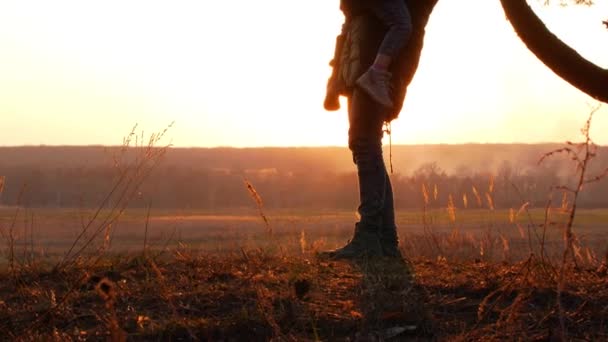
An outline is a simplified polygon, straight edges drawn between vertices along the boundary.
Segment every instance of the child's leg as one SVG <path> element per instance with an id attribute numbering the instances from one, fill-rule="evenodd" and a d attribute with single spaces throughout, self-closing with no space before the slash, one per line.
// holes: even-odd
<path id="1" fill-rule="evenodd" d="M 380 47 L 376 59 L 374 63 L 374 67 L 383 70 L 387 70 L 391 63 L 409 39 L 412 31 L 412 26 L 411 17 L 408 9 L 403 0 L 376 0 L 370 7 L 373 12 L 382 22 L 388 29 L 388 30 Z"/>
<path id="2" fill-rule="evenodd" d="M 393 100 L 391 97 L 390 84 L 392 75 L 388 70 L 392 60 L 396 57 L 411 35 L 412 27 L 411 18 L 409 12 L 403 0 L 375 0 L 369 5 L 371 10 L 388 29 L 382 42 L 373 65 L 357 80 L 357 85 L 375 101 L 386 107 L 393 107 Z"/>

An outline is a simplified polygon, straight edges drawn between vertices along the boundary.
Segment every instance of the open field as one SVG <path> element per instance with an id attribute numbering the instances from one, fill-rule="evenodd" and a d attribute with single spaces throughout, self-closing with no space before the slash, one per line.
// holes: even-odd
<path id="1" fill-rule="evenodd" d="M 559 260 L 563 248 L 562 228 L 567 216 L 558 209 L 550 210 L 544 235 L 545 209 L 518 212 L 507 210 L 463 210 L 450 214 L 447 210 L 397 211 L 402 253 L 410 259 L 405 263 L 382 259 L 351 263 L 320 260 L 314 252 L 342 245 L 350 236 L 355 218 L 354 212 L 265 211 L 269 224 L 264 222 L 257 209 L 206 212 L 193 210 L 127 210 L 108 231 L 102 223 L 108 212 L 101 211 L 94 220 L 94 211 L 2 208 L 0 215 L 3 238 L 2 253 L 0 272 L 0 340 L 114 340 L 303 341 L 502 340 L 506 339 L 537 340 L 560 339 L 562 320 L 570 339 L 603 340 L 608 339 L 608 273 L 599 267 L 608 244 L 605 231 L 608 220 L 608 210 L 579 210 L 574 229 L 581 243 L 576 252 L 579 267 L 568 269 L 560 303 L 556 302 Z M 74 258 L 62 259 L 89 222 L 93 223 L 73 249 L 84 247 Z M 539 257 L 542 236 L 546 253 L 551 262 Z"/>
<path id="2" fill-rule="evenodd" d="M 170 248 L 179 245 L 201 252 L 225 253 L 248 249 L 274 247 L 289 255 L 312 249 L 336 248 L 350 238 L 356 217 L 355 212 L 286 210 L 264 212 L 270 222 L 268 228 L 256 209 L 245 209 L 208 212 L 192 210 L 151 210 L 149 217 L 147 210 L 127 210 L 118 222 L 112 225 L 108 251 L 115 253 L 137 253 L 143 249 L 144 239 L 149 249 Z M 465 260 L 484 259 L 488 261 L 521 260 L 530 253 L 530 246 L 537 249 L 544 231 L 538 227 L 545 222 L 545 209 L 532 209 L 528 211 L 494 210 L 459 210 L 452 219 L 445 208 L 427 211 L 397 211 L 397 218 L 403 253 L 411 257 L 433 257 L 441 256 Z M 61 256 L 72 244 L 96 212 L 92 211 L 61 209 L 17 210 L 13 208 L 5 208 L 0 211 L 0 227 L 10 227 L 14 221 L 15 249 L 22 255 L 33 252 L 49 261 Z M 608 209 L 578 210 L 573 229 L 583 248 L 589 248 L 595 257 L 601 256 L 608 247 Z M 568 215 L 554 208 L 547 217 L 548 226 L 544 240 L 550 254 L 557 257 L 562 251 L 563 226 Z M 84 237 L 89 238 L 98 226 L 104 230 L 94 241 L 100 243 L 104 240 L 105 227 L 100 227 L 99 223 L 107 213 L 102 211 Z M 0 263 L 7 262 L 4 254 Z"/>

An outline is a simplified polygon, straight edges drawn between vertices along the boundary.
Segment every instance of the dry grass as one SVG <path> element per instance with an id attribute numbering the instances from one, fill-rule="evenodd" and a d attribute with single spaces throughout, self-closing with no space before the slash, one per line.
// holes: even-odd
<path id="1" fill-rule="evenodd" d="M 54 273 L 38 271 L 23 272 L 14 280 L 5 273 L 0 279 L 0 331 L 9 339 L 31 340 L 46 339 L 67 340 L 91 339 L 170 340 L 314 340 L 427 339 L 499 340 L 513 335 L 526 340 L 544 340 L 554 337 L 559 328 L 558 315 L 555 309 L 555 288 L 536 275 L 532 261 L 510 264 L 416 260 L 410 264 L 379 260 L 356 264 L 321 261 L 310 254 L 289 256 L 258 250 L 222 256 L 190 254 L 181 250 L 153 261 L 140 255 L 103 260 L 93 268 L 73 268 L 66 272 Z M 590 340 L 605 340 L 608 336 L 608 277 L 590 271 L 572 270 L 568 275 L 568 284 L 563 293 L 565 315 L 569 328 L 569 337 Z M 75 282 L 79 286 L 70 296 L 66 296 Z"/>

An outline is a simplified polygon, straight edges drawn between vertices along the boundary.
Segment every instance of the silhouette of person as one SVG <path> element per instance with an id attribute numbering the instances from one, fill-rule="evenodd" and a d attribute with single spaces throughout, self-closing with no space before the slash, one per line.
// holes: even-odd
<path id="1" fill-rule="evenodd" d="M 346 96 L 348 101 L 348 116 L 349 120 L 348 145 L 357 168 L 360 204 L 358 208 L 360 219 L 355 225 L 354 235 L 346 245 L 333 251 L 323 252 L 322 255 L 335 259 L 356 259 L 367 256 L 378 256 L 401 257 L 398 245 L 397 229 L 395 221 L 392 186 L 383 158 L 382 145 L 383 129 L 384 123 L 393 119 L 402 106 L 389 107 L 377 101 L 357 84 L 362 75 L 373 66 L 378 57 L 378 52 L 386 37 L 387 29 L 373 8 L 373 1 L 342 0 L 340 6 L 346 19 L 342 27 L 342 33 L 337 39 L 335 56 L 333 61 L 334 71 L 328 83 L 327 96 L 325 104 L 326 109 L 334 110 L 340 107 L 335 98 L 339 94 Z M 385 65 L 389 71 L 396 67 L 397 62 Z M 398 102 L 404 98 L 396 98 L 394 102 Z M 398 50 L 390 53 L 396 55 Z"/>

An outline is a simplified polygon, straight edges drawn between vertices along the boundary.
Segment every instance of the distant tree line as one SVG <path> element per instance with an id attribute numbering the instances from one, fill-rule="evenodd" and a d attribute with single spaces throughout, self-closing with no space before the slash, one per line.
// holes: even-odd
<path id="1" fill-rule="evenodd" d="M 241 167 L 221 168 L 182 165 L 164 165 L 160 164 L 141 187 L 141 193 L 131 201 L 131 207 L 145 207 L 151 202 L 155 208 L 218 209 L 249 207 L 254 205 L 244 184 L 244 179 L 252 183 L 268 208 L 354 209 L 358 200 L 357 178 L 355 172 L 335 172 L 328 169 L 302 169 L 298 170 L 275 168 L 246 169 Z M 428 208 L 445 207 L 450 201 L 458 208 L 518 208 L 524 203 L 528 203 L 533 207 L 544 207 L 552 188 L 557 185 L 567 185 L 574 181 L 572 168 L 563 163 L 551 162 L 538 166 L 522 166 L 505 161 L 492 171 L 470 170 L 466 165 L 447 172 L 436 162 L 425 163 L 407 175 L 398 173 L 391 176 L 397 209 L 417 209 L 426 204 Z M 111 166 L 76 166 L 0 165 L 0 176 L 5 176 L 6 181 L 3 192 L 0 196 L 0 205 L 11 206 L 20 204 L 30 207 L 75 207 L 94 208 L 98 206 L 110 190 L 117 177 L 117 170 Z M 583 207 L 608 207 L 608 180 L 604 179 L 585 187 L 578 204 Z M 562 197 L 558 190 L 554 196 L 554 205 L 560 205 Z M 599 166 L 590 173 L 601 171 Z"/>

